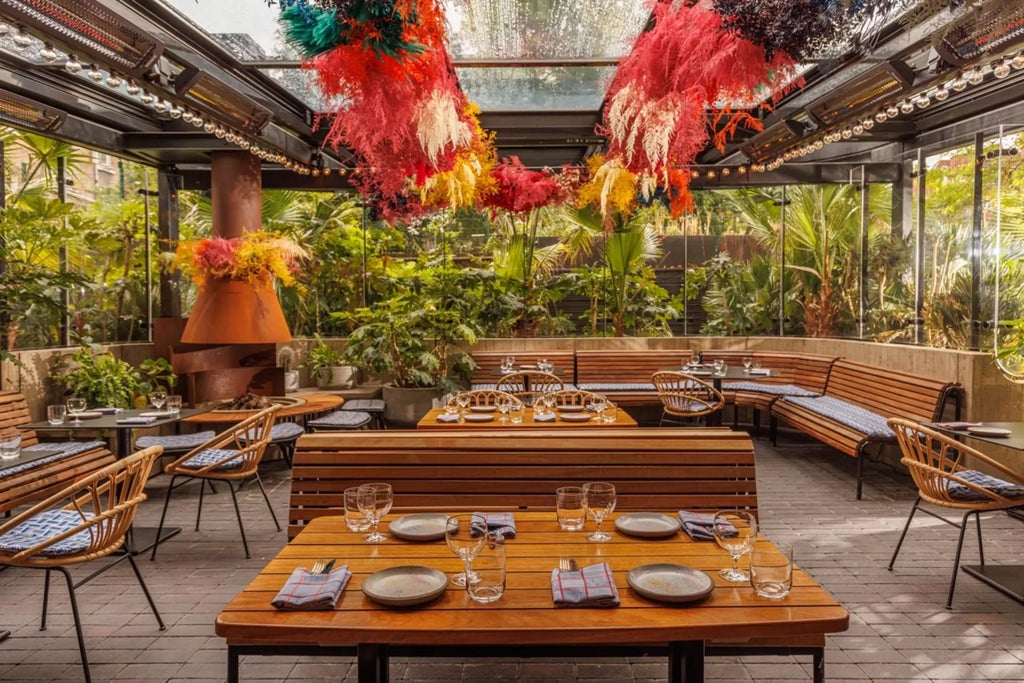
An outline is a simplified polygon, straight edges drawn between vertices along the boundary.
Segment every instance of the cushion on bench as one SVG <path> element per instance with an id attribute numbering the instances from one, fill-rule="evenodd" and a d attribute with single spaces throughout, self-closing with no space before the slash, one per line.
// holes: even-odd
<path id="1" fill-rule="evenodd" d="M 895 433 L 888 427 L 885 417 L 852 403 L 829 396 L 803 397 L 797 396 L 785 396 L 779 401 L 790 402 L 862 433 L 869 438 L 876 439 L 895 439 Z"/>
<path id="2" fill-rule="evenodd" d="M 648 391 L 656 394 L 656 389 L 654 385 L 649 383 L 579 383 L 576 387 L 580 390 L 598 393 L 613 392 L 625 392 Z"/>
<path id="3" fill-rule="evenodd" d="M 757 382 L 735 381 L 733 382 L 723 382 L 722 387 L 723 391 L 738 391 L 762 393 L 779 396 L 815 397 L 820 395 L 817 393 L 792 384 L 772 384 Z"/>
<path id="4" fill-rule="evenodd" d="M 91 441 L 89 442 L 64 442 L 40 443 L 22 448 L 22 452 L 44 451 L 60 449 L 61 452 L 26 463 L 16 464 L 6 468 L 0 469 L 0 479 L 50 464 L 58 461 L 87 451 L 107 446 L 103 441 Z"/>
<path id="5" fill-rule="evenodd" d="M 472 391 L 483 390 L 496 390 L 496 383 L 472 383 L 470 388 Z"/>
<path id="6" fill-rule="evenodd" d="M 82 517 L 91 518 L 93 514 L 70 510 L 55 509 L 46 510 L 18 525 L 0 537 L 0 552 L 7 554 L 15 554 L 72 529 L 82 522 Z M 39 553 L 40 556 L 55 556 L 71 554 L 85 550 L 91 542 L 91 529 L 86 529 L 58 542 Z"/>

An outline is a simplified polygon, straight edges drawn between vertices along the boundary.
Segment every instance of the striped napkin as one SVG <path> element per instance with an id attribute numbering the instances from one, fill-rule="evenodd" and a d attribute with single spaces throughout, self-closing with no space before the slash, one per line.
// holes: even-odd
<path id="1" fill-rule="evenodd" d="M 614 607 L 619 605 L 619 596 L 610 567 L 606 562 L 589 566 L 577 571 L 565 571 L 554 569 L 551 576 L 553 598 L 555 605 L 567 607 Z"/>
<path id="2" fill-rule="evenodd" d="M 683 510 L 679 510 L 678 514 L 681 521 L 684 532 L 688 534 L 693 540 L 700 541 L 706 541 L 715 540 L 713 529 L 714 521 L 714 515 L 698 513 Z M 736 534 L 734 527 L 731 536 Z"/>
<path id="3" fill-rule="evenodd" d="M 296 568 L 280 591 L 271 603 L 275 608 L 287 610 L 328 610 L 334 608 L 351 575 L 346 564 L 326 574 L 315 574 L 304 568 Z"/>
<path id="4" fill-rule="evenodd" d="M 471 536 L 477 536 L 481 535 L 488 531 L 504 538 L 515 538 L 516 534 L 516 527 L 513 513 L 509 512 L 501 513 L 490 513 L 474 512 L 471 530 Z"/>

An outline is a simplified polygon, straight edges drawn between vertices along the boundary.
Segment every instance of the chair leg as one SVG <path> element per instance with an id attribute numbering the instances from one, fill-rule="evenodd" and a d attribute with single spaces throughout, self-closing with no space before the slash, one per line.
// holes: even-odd
<path id="1" fill-rule="evenodd" d="M 195 531 L 198 532 L 200 531 L 200 526 L 201 514 L 203 505 L 205 488 L 205 484 L 201 483 L 200 488 L 199 499 L 197 509 L 197 514 L 196 518 Z"/>
<path id="2" fill-rule="evenodd" d="M 159 541 L 164 523 L 175 481 L 178 475 L 172 475 L 168 488 L 155 539 L 150 557 L 151 561 L 155 560 L 156 553 L 159 546 Z"/>
<path id="3" fill-rule="evenodd" d="M 665 421 L 666 417 L 666 411 L 663 410 L 660 421 L 659 422 L 659 427 L 664 426 Z"/>
<path id="4" fill-rule="evenodd" d="M 44 587 L 41 619 L 39 631 L 45 631 L 47 618 L 50 583 L 50 575 L 51 569 L 45 569 Z"/>
<path id="5" fill-rule="evenodd" d="M 960 531 L 958 537 L 958 541 L 950 583 L 946 607 L 948 609 L 952 609 L 952 604 L 958 572 L 960 565 L 960 561 L 963 543 L 970 514 L 979 515 L 977 511 L 972 510 L 965 513 L 961 521 Z"/>
<path id="6" fill-rule="evenodd" d="M 982 535 L 981 531 L 980 518 L 980 514 L 976 514 L 975 518 L 976 520 L 976 527 L 979 550 L 980 565 L 984 566 L 985 564 Z"/>
<path id="7" fill-rule="evenodd" d="M 900 536 L 887 569 L 892 572 L 894 564 L 899 553 L 904 540 L 910 527 L 911 523 L 921 501 L 920 495 L 918 496 L 913 505 L 902 532 Z"/>
<path id="8" fill-rule="evenodd" d="M 281 528 L 271 503 L 263 485 L 259 473 L 256 471 L 255 478 L 269 510 L 278 532 L 280 532 Z"/>
<path id="9" fill-rule="evenodd" d="M 157 621 L 159 626 L 159 630 L 164 631 L 166 627 L 163 621 L 155 603 L 134 558 L 129 552 L 127 557 L 148 602 Z"/>
<path id="10" fill-rule="evenodd" d="M 250 559 L 251 556 L 249 551 L 245 534 L 243 522 L 237 500 L 237 495 L 234 488 L 228 483 L 229 491 L 230 491 L 235 509 L 243 544 L 246 559 Z"/>
<path id="11" fill-rule="evenodd" d="M 64 575 L 68 588 L 71 607 L 75 624 L 84 676 L 86 683 L 91 683 L 91 675 L 86 652 L 84 637 L 76 596 L 74 584 L 70 573 L 65 567 L 56 567 L 55 569 Z"/>

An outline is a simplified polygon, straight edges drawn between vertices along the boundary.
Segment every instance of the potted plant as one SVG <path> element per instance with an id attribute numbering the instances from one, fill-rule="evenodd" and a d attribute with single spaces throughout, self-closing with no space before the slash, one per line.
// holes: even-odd
<path id="1" fill-rule="evenodd" d="M 130 408 L 134 406 L 135 399 L 145 388 L 143 377 L 139 370 L 107 351 L 99 351 L 95 347 L 83 346 L 72 354 L 66 354 L 58 357 L 50 377 L 64 385 L 64 395 L 84 398 L 90 407 L 107 407 Z"/>
<path id="2" fill-rule="evenodd" d="M 310 350 L 304 365 L 309 371 L 311 376 L 315 378 L 319 387 L 351 387 L 355 385 L 357 373 L 357 368 L 346 363 L 341 352 L 327 345 L 319 335 L 315 335 L 316 343 Z"/>
<path id="3" fill-rule="evenodd" d="M 298 353 L 292 346 L 283 346 L 278 351 L 277 357 L 278 365 L 284 370 L 285 382 L 285 392 L 290 393 L 298 390 L 300 386 L 299 373 L 297 369 L 298 365 Z"/>

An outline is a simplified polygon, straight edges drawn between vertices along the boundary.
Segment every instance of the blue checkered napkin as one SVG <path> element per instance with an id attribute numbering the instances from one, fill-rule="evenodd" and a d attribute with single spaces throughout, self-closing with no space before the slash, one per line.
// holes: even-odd
<path id="1" fill-rule="evenodd" d="M 27 549 L 76 527 L 83 521 L 83 517 L 92 518 L 92 514 L 60 509 L 43 511 L 0 536 L 0 553 L 12 555 Z M 91 531 L 86 529 L 54 544 L 39 553 L 40 557 L 59 556 L 80 552 L 88 548 L 91 541 Z"/>
<path id="2" fill-rule="evenodd" d="M 488 513 L 474 512 L 471 527 L 471 536 L 478 536 L 488 531 L 504 538 L 515 538 L 516 534 L 516 528 L 513 513 L 509 512 L 501 513 Z"/>
<path id="3" fill-rule="evenodd" d="M 574 607 L 613 607 L 619 605 L 619 596 L 610 567 L 607 563 L 600 563 L 583 568 L 578 571 L 565 571 L 554 569 L 551 576 L 551 582 L 554 603 L 559 606 Z"/>
<path id="4" fill-rule="evenodd" d="M 271 602 L 275 608 L 288 610 L 328 610 L 334 608 L 351 575 L 346 564 L 326 574 L 315 574 L 302 567 L 295 569 L 281 590 Z"/>
<path id="5" fill-rule="evenodd" d="M 455 414 L 442 413 L 437 416 L 437 422 L 458 422 L 459 416 Z"/>
<path id="6" fill-rule="evenodd" d="M 546 422 L 550 421 L 552 422 L 556 420 L 556 414 L 552 412 L 539 415 L 535 413 L 533 418 L 534 422 Z"/>
<path id="7" fill-rule="evenodd" d="M 956 476 L 968 482 L 988 489 L 998 494 L 1008 498 L 1024 497 L 1024 486 L 1011 483 L 976 470 L 963 470 L 955 473 Z M 948 481 L 948 490 L 951 497 L 960 500 L 993 500 L 983 494 L 967 487 L 958 482 Z"/>
<path id="8" fill-rule="evenodd" d="M 706 541 L 715 540 L 713 529 L 714 521 L 714 515 L 698 513 L 683 510 L 679 510 L 678 515 L 682 523 L 683 530 L 695 541 Z M 737 534 L 733 527 L 731 535 Z"/>

